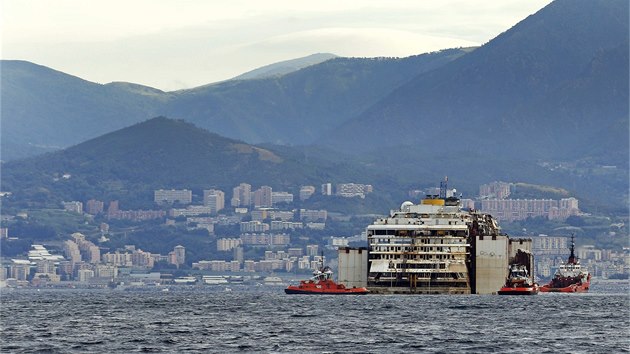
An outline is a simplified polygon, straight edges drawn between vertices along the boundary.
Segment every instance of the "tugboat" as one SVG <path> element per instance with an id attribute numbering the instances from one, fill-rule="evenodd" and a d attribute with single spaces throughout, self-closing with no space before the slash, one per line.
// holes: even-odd
<path id="1" fill-rule="evenodd" d="M 333 271 L 328 267 L 323 267 L 323 260 L 321 267 L 313 272 L 313 277 L 308 280 L 301 280 L 299 285 L 290 285 L 285 290 L 285 294 L 301 294 L 324 295 L 364 295 L 370 292 L 364 287 L 357 287 L 347 288 L 342 284 L 338 284 L 332 280 Z"/>
<path id="2" fill-rule="evenodd" d="M 518 264 L 513 264 L 510 268 L 510 272 L 505 284 L 498 292 L 499 295 L 536 295 L 539 291 L 539 286 L 530 279 L 526 266 Z"/>
<path id="3" fill-rule="evenodd" d="M 588 292 L 590 285 L 591 275 L 587 270 L 582 268 L 579 259 L 575 256 L 574 247 L 575 249 L 574 236 L 573 234 L 571 237 L 571 252 L 569 257 L 567 263 L 561 265 L 550 282 L 540 288 L 540 292 L 563 292 L 567 293 L 584 292 Z"/>

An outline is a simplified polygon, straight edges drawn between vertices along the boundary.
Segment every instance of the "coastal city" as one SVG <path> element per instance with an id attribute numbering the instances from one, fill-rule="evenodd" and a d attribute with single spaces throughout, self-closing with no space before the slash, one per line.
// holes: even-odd
<path id="1" fill-rule="evenodd" d="M 199 353 L 629 353 L 630 349 L 630 225 L 629 0 L 385 1 L 89 1 L 1 1 L 0 102 L 0 353 L 128 353 L 132 352 Z"/>
<path id="2" fill-rule="evenodd" d="M 72 287 L 136 289 L 174 285 L 205 287 L 217 285 L 285 285 L 287 280 L 307 276 L 324 262 L 336 265 L 336 251 L 350 247 L 367 247 L 367 231 L 351 235 L 327 235 L 317 242 L 302 235 L 326 229 L 326 222 L 347 220 L 352 216 L 331 213 L 324 209 L 291 209 L 286 207 L 293 205 L 294 195 L 285 191 L 275 191 L 267 185 L 254 190 L 250 184 L 242 183 L 233 188 L 230 199 L 226 200 L 225 191 L 210 188 L 197 197 L 191 190 L 155 190 L 153 202 L 158 207 L 154 210 L 123 210 L 117 201 L 68 201 L 63 203 L 64 212 L 82 215 L 102 221 L 99 226 L 100 234 L 89 237 L 79 232 L 72 233 L 64 240 L 32 244 L 27 254 L 1 259 L 0 284 L 6 287 Z M 115 250 L 104 247 L 111 231 L 108 221 L 127 220 L 140 225 L 148 220 L 158 220 L 167 225 L 183 224 L 189 229 L 201 229 L 214 239 L 216 250 L 223 257 L 190 260 L 185 245 L 177 245 L 167 254 L 150 253 L 131 243 Z M 551 199 L 510 199 L 512 183 L 492 182 L 479 187 L 477 199 L 458 199 L 461 209 L 476 210 L 492 215 L 500 223 L 542 217 L 552 220 L 565 220 L 570 217 L 582 215 L 577 198 Z M 555 235 L 531 234 L 509 236 L 531 239 L 535 277 L 548 280 L 569 255 L 571 235 L 564 233 Z M 601 278 L 625 278 L 630 272 L 630 249 L 601 249 L 591 245 L 583 244 L 576 248 L 576 255 L 593 276 Z M 300 186 L 298 198 L 302 202 L 316 194 L 349 198 L 364 198 L 375 191 L 371 185 L 352 183 L 336 184 L 326 183 L 319 186 Z M 426 190 L 412 190 L 408 192 L 409 199 L 416 200 L 426 195 L 437 195 L 440 191 L 435 188 Z M 3 244 L 15 241 L 8 226 L 0 230 Z M 29 218 L 26 212 L 15 215 L 2 215 L 3 221 Z M 226 225 L 239 234 L 221 234 L 216 231 Z"/>

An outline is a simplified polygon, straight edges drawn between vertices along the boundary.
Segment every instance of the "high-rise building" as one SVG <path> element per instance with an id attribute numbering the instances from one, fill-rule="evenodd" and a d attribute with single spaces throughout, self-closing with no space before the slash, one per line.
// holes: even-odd
<path id="1" fill-rule="evenodd" d="M 81 261 L 81 256 L 79 248 L 76 242 L 75 242 L 71 240 L 66 240 L 63 245 L 64 253 L 65 257 L 72 263 L 76 263 Z"/>
<path id="2" fill-rule="evenodd" d="M 119 204 L 118 200 L 113 200 L 115 201 L 110 201 L 109 205 L 107 210 L 108 214 L 114 214 L 118 212 L 119 210 Z"/>
<path id="3" fill-rule="evenodd" d="M 220 190 L 211 189 L 209 190 L 204 190 L 204 198 L 203 196 L 204 205 L 210 207 L 213 213 L 217 213 L 225 207 L 225 196 L 224 192 Z"/>
<path id="4" fill-rule="evenodd" d="M 332 183 L 326 183 L 321 185 L 321 194 L 327 196 L 328 196 L 332 195 Z"/>
<path id="5" fill-rule="evenodd" d="M 231 200 L 231 206 L 236 207 L 249 207 L 251 204 L 251 185 L 246 183 L 242 183 L 233 189 L 233 196 Z"/>
<path id="6" fill-rule="evenodd" d="M 93 199 L 91 199 L 87 201 L 86 206 L 86 211 L 88 214 L 95 215 L 102 213 L 104 210 L 104 202 L 102 201 L 97 200 Z"/>
<path id="7" fill-rule="evenodd" d="M 185 247 L 180 245 L 174 247 L 175 263 L 178 267 L 184 264 L 185 262 Z"/>
<path id="8" fill-rule="evenodd" d="M 94 245 L 92 242 L 86 241 L 87 245 L 85 247 L 84 245 L 85 253 L 85 258 L 89 263 L 93 263 L 94 264 L 99 263 L 101 258 L 100 254 L 100 250 L 98 246 Z"/>
<path id="9" fill-rule="evenodd" d="M 30 274 L 30 261 L 26 260 L 21 260 L 13 259 L 10 268 L 10 274 L 11 278 L 22 281 L 27 280 Z"/>
<path id="10" fill-rule="evenodd" d="M 254 194 L 254 207 L 258 208 L 261 207 L 272 207 L 273 203 L 272 198 L 272 188 L 268 186 L 262 186 L 262 187 L 255 191 Z"/>
<path id="11" fill-rule="evenodd" d="M 135 266 L 147 268 L 152 268 L 154 265 L 154 260 L 152 256 L 151 257 L 151 253 L 142 251 L 143 250 L 137 249 L 139 250 L 134 250 L 132 254 L 132 264 Z"/>

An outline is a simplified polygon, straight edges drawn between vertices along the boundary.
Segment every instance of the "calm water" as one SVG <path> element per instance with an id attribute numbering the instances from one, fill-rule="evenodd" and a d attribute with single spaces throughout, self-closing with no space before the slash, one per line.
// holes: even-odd
<path id="1" fill-rule="evenodd" d="M 602 284 L 586 294 L 541 294 L 537 296 L 484 296 L 474 295 L 436 296 L 312 296 L 284 295 L 281 288 L 260 292 L 219 292 L 197 291 L 137 292 L 74 290 L 4 290 L 1 294 L 1 352 L 79 352 L 286 352 L 395 353 L 399 352 L 466 353 L 498 352 L 505 353 L 617 353 L 630 351 L 630 305 L 627 284 L 613 284 L 602 289 Z"/>

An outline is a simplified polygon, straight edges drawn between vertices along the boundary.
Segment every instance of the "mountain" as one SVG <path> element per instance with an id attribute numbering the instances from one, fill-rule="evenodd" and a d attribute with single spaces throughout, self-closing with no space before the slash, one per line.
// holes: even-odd
<path id="1" fill-rule="evenodd" d="M 301 145 L 316 142 L 324 132 L 359 114 L 365 109 L 419 73 L 429 71 L 465 54 L 472 49 L 453 49 L 404 58 L 334 58 L 283 76 L 257 80 L 234 80 L 175 93 L 176 97 L 168 102 L 163 114 L 184 119 L 221 135 L 254 143 L 270 142 L 276 144 Z"/>
<path id="2" fill-rule="evenodd" d="M 3 60 L 0 65 L 1 71 L 1 104 L 0 111 L 2 128 L 1 151 L 3 160 L 8 160 L 63 148 L 86 140 L 144 119 L 151 115 L 156 103 L 160 102 L 168 95 L 157 90 L 147 88 L 141 90 L 139 85 L 122 84 L 100 85 L 39 65 L 23 61 Z"/>
<path id="3" fill-rule="evenodd" d="M 228 191 L 240 182 L 246 182 L 255 186 L 266 185 L 282 190 L 297 188 L 301 185 L 343 181 L 346 177 L 356 181 L 356 176 L 366 175 L 366 169 L 352 162 L 324 160 L 315 154 L 305 155 L 301 151 L 275 150 L 247 144 L 241 141 L 226 138 L 199 128 L 187 122 L 158 117 L 104 135 L 66 149 L 26 159 L 4 163 L 0 190 L 11 192 L 13 200 L 25 207 L 36 205 L 55 205 L 63 200 L 78 200 L 85 201 L 92 198 L 103 200 L 124 200 L 127 207 L 151 205 L 154 189 L 191 189 L 198 193 L 203 189 L 216 188 Z"/>
<path id="4" fill-rule="evenodd" d="M 264 66 L 245 73 L 233 78 L 233 80 L 239 80 L 258 79 L 284 75 L 304 68 L 313 65 L 318 64 L 327 60 L 337 57 L 336 55 L 328 53 L 317 53 L 304 57 L 280 62 Z"/>
<path id="5" fill-rule="evenodd" d="M 627 214 L 629 173 L 628 48 L 629 34 L 627 1 L 557 0 L 478 49 L 432 71 L 420 74 L 353 119 L 329 132 L 323 143 L 340 150 L 371 155 L 376 169 L 387 168 L 421 176 L 429 171 L 442 171 L 446 174 L 460 173 L 460 178 L 475 180 L 481 176 L 512 181 L 528 181 L 565 187 L 576 193 L 585 203 Z M 529 168 L 533 165 L 545 166 L 544 173 L 539 168 Z"/>
<path id="6" fill-rule="evenodd" d="M 294 144 L 305 144 L 315 141 L 322 132 L 354 116 L 418 73 L 430 70 L 463 55 L 470 50 L 455 49 L 400 59 L 396 58 L 365 59 L 359 58 L 335 58 L 283 75 L 251 80 L 231 80 L 187 90 L 168 92 L 130 83 L 97 84 L 39 65 L 23 61 L 0 61 L 1 79 L 2 160 L 6 161 L 66 147 L 159 115 L 181 118 L 221 135 L 254 143 L 268 142 Z M 286 69 L 288 64 L 278 64 Z M 324 59 L 325 55 L 313 58 Z"/>
<path id="7" fill-rule="evenodd" d="M 557 0 L 476 50 L 432 71 L 420 74 L 353 119 L 330 131 L 324 142 L 339 149 L 359 151 L 387 146 L 405 145 L 426 153 L 479 151 L 489 155 L 513 158 L 571 160 L 594 157 L 602 164 L 628 166 L 628 0 Z"/>

